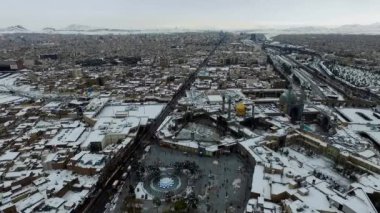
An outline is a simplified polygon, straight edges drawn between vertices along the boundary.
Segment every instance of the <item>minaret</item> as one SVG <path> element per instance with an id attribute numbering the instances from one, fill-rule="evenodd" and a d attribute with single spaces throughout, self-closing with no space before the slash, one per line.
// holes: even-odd
<path id="1" fill-rule="evenodd" d="M 255 106 L 256 105 L 252 104 L 252 113 L 251 126 L 252 130 L 254 128 L 254 124 L 255 114 L 254 116 L 255 110 Z"/>
<path id="2" fill-rule="evenodd" d="M 252 118 L 254 119 L 255 118 L 254 114 L 255 110 L 254 112 L 255 106 L 256 105 L 252 104 Z"/>
<path id="3" fill-rule="evenodd" d="M 300 127 L 301 131 L 304 131 L 304 125 L 305 119 L 304 115 L 301 115 L 301 120 Z"/>
<path id="4" fill-rule="evenodd" d="M 225 111 L 225 95 L 223 95 L 222 98 L 223 102 L 222 100 L 222 112 L 224 115 Z"/>
<path id="5" fill-rule="evenodd" d="M 195 132 L 193 131 L 191 131 L 191 141 L 194 141 L 195 139 Z"/>
<path id="6" fill-rule="evenodd" d="M 232 118 L 231 117 L 231 108 L 232 102 L 231 97 L 229 97 L 228 102 L 228 119 Z"/>

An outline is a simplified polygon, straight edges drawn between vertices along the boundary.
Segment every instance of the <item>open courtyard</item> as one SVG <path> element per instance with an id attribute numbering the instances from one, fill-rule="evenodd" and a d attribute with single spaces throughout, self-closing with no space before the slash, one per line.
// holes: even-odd
<path id="1" fill-rule="evenodd" d="M 249 189 L 251 185 L 251 177 L 252 169 L 236 154 L 225 155 L 218 157 L 204 157 L 154 145 L 152 145 L 150 151 L 146 155 L 142 161 L 146 166 L 151 165 L 157 165 L 162 168 L 171 168 L 175 162 L 183 162 L 187 161 L 194 162 L 199 166 L 199 179 L 192 181 L 189 179 L 186 183 L 182 183 L 188 187 L 192 187 L 198 200 L 196 212 L 224 212 L 227 210 L 230 212 L 243 212 L 243 208 L 249 196 Z M 163 203 L 160 209 L 165 210 L 166 205 L 168 209 L 171 203 Z M 145 209 L 146 213 L 153 209 Z"/>

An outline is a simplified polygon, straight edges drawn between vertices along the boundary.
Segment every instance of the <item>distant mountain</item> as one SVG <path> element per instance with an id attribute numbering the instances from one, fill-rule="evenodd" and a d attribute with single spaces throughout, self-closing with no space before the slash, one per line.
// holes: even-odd
<path id="1" fill-rule="evenodd" d="M 142 29 L 126 29 L 106 28 L 87 26 L 88 25 L 71 24 L 64 28 L 60 28 L 46 27 L 41 30 L 37 30 L 31 31 L 24 27 L 20 25 L 11 26 L 4 28 L 0 28 L 0 33 L 32 33 L 34 32 L 39 33 L 78 34 L 127 34 L 152 33 L 164 33 L 187 32 L 201 32 L 206 30 L 201 30 L 178 28 L 172 28 Z M 375 24 L 363 25 L 344 25 L 336 27 L 311 26 L 293 27 L 274 27 L 260 26 L 254 29 L 240 30 L 236 30 L 240 32 L 253 33 L 264 33 L 270 36 L 274 36 L 280 34 L 375 34 L 380 35 L 380 23 L 373 23 Z"/>
<path id="2" fill-rule="evenodd" d="M 64 28 L 58 30 L 61 31 L 86 31 L 94 29 L 93 27 L 88 26 L 84 25 L 72 24 Z"/>
<path id="3" fill-rule="evenodd" d="M 280 28 L 268 28 L 266 29 L 264 28 L 252 30 L 252 32 L 258 32 L 274 34 L 380 34 L 380 23 L 373 23 L 375 24 L 363 25 L 344 25 L 336 27 L 309 26 L 296 27 Z"/>
<path id="4" fill-rule="evenodd" d="M 296 33 L 312 33 L 316 34 L 321 33 L 329 33 L 330 29 L 325 27 L 309 26 L 304 26 L 306 27 L 302 27 L 288 28 L 281 30 L 285 32 Z"/>
<path id="5" fill-rule="evenodd" d="M 339 33 L 360 34 L 380 34 L 380 23 L 373 23 L 375 24 L 365 25 L 345 25 L 335 28 L 334 30 Z"/>
<path id="6" fill-rule="evenodd" d="M 14 25 L 16 26 L 11 26 L 1 29 L 0 30 L 2 32 L 26 32 L 29 30 L 24 27 L 20 25 Z"/>
<path id="7" fill-rule="evenodd" d="M 42 31 L 44 33 L 52 33 L 56 32 L 56 29 L 51 27 L 45 27 L 47 28 L 43 28 Z"/>
<path id="8" fill-rule="evenodd" d="M 106 28 L 94 27 L 83 25 L 72 24 L 64 28 L 59 29 L 56 31 L 67 32 L 77 32 L 88 33 L 107 32 L 134 32 L 139 31 L 141 30 L 136 30 L 120 29 Z"/>

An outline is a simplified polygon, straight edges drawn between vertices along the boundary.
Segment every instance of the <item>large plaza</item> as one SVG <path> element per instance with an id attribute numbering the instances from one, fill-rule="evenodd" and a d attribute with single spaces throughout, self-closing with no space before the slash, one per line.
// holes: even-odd
<path id="1" fill-rule="evenodd" d="M 199 179 L 194 181 L 183 179 L 187 182 L 182 184 L 192 188 L 197 196 L 199 202 L 197 210 L 199 212 L 223 212 L 226 210 L 233 212 L 243 212 L 243 208 L 249 197 L 252 168 L 246 165 L 242 159 L 236 154 L 224 155 L 220 157 L 204 157 L 193 154 L 186 153 L 156 145 L 152 145 L 149 152 L 142 162 L 146 165 L 157 165 L 163 168 L 171 168 L 175 162 L 191 161 L 196 163 L 199 167 L 200 172 Z M 165 185 L 162 190 L 167 187 L 176 191 L 178 188 L 168 183 L 175 183 L 177 180 L 165 177 L 158 181 L 157 187 L 161 184 Z M 149 208 L 144 210 L 149 213 Z M 170 203 L 164 205 L 170 207 Z"/>

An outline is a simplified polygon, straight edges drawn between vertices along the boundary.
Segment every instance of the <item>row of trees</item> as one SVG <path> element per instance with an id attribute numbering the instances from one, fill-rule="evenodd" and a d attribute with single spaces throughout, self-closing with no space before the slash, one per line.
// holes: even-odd
<path id="1" fill-rule="evenodd" d="M 190 174 L 194 175 L 195 174 L 199 172 L 199 166 L 193 161 L 187 161 L 189 160 L 182 162 L 175 162 L 173 166 L 175 171 L 175 174 L 180 174 L 184 169 L 189 170 Z"/>

